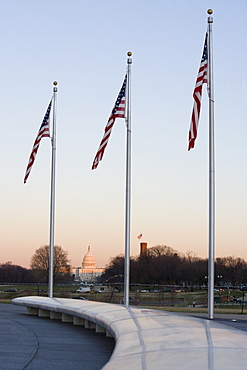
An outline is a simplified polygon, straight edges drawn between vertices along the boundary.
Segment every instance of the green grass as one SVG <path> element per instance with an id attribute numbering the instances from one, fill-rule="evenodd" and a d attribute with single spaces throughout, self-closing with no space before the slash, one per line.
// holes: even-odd
<path id="1" fill-rule="evenodd" d="M 12 302 L 12 300 L 10 299 L 0 299 L 0 303 L 11 304 Z"/>
<path id="2" fill-rule="evenodd" d="M 172 292 L 142 293 L 131 290 L 129 295 L 136 300 L 130 303 L 134 305 L 155 309 L 164 310 L 172 312 L 180 312 L 207 313 L 207 292 L 204 290 L 199 290 L 191 292 Z M 87 293 L 81 294 L 75 293 L 79 286 L 77 285 L 54 285 L 53 292 L 54 297 L 69 298 L 76 296 L 83 296 L 89 300 L 120 304 L 123 300 L 123 292 L 120 293 L 111 291 L 99 293 Z M 48 286 L 46 285 L 31 284 L 25 285 L 0 285 L 0 302 L 10 303 L 13 298 L 34 295 L 47 296 Z M 240 304 L 216 304 L 214 310 L 217 313 L 242 313 L 242 308 Z M 233 291 L 229 292 L 220 292 L 221 296 L 225 296 L 229 295 L 241 298 L 243 294 L 241 291 Z M 18 292 L 3 292 L 4 289 L 16 288 Z M 192 301 L 195 301 L 197 306 L 203 306 L 201 307 L 192 308 Z M 215 297 L 219 297 L 219 292 L 215 292 Z M 247 306 L 244 306 L 244 313 L 247 312 Z M 30 290 L 26 292 L 25 290 Z"/>

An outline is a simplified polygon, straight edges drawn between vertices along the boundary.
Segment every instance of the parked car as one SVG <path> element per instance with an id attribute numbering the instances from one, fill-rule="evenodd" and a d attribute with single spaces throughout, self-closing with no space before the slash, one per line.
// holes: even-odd
<path id="1" fill-rule="evenodd" d="M 73 299 L 86 300 L 87 300 L 87 299 L 81 296 L 75 296 L 71 298 Z"/>
<path id="2" fill-rule="evenodd" d="M 93 289 L 92 289 L 88 292 L 91 293 L 102 293 L 102 291 Z"/>
<path id="3" fill-rule="evenodd" d="M 85 293 L 90 292 L 90 288 L 88 287 L 81 287 L 75 291 L 78 293 Z"/>
<path id="4" fill-rule="evenodd" d="M 4 290 L 4 292 L 17 292 L 17 289 L 12 288 L 11 290 L 11 288 L 9 289 Z"/>
<path id="5" fill-rule="evenodd" d="M 141 301 L 135 299 L 134 297 L 129 297 L 129 304 L 134 304 L 132 305 L 137 304 Z M 122 304 L 124 304 L 124 297 L 122 300 Z"/>

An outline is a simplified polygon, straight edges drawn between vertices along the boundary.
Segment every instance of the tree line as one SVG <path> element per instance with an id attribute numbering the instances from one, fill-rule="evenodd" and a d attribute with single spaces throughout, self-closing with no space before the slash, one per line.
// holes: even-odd
<path id="1" fill-rule="evenodd" d="M 158 245 L 148 249 L 145 255 L 130 258 L 130 282 L 133 284 L 149 284 L 190 286 L 195 285 L 207 285 L 208 273 L 208 259 L 197 257 L 193 252 L 181 253 L 166 245 Z M 247 283 L 247 262 L 240 257 L 228 256 L 215 259 L 215 285 L 221 286 L 226 285 L 231 285 L 236 286 Z M 124 255 L 117 255 L 111 259 L 104 273 L 101 278 L 101 282 L 116 283 L 122 283 L 124 272 Z"/>
<path id="2" fill-rule="evenodd" d="M 181 253 L 166 245 L 158 245 L 147 249 L 145 255 L 138 256 L 130 258 L 130 280 L 131 284 L 147 284 L 192 286 L 190 285 L 207 285 L 208 264 L 208 260 L 196 256 L 193 252 Z M 0 264 L 0 283 L 47 283 L 49 274 L 49 246 L 45 245 L 37 249 L 31 258 L 30 269 L 25 268 L 18 265 L 14 265 L 10 262 Z M 247 262 L 240 257 L 228 256 L 215 259 L 215 285 L 221 286 L 226 285 L 238 286 L 242 284 L 247 285 Z M 60 246 L 54 246 L 54 269 L 53 274 L 55 283 L 65 283 L 73 281 L 68 253 Z M 110 263 L 106 266 L 106 270 L 100 278 L 100 283 L 123 283 L 124 279 L 124 255 L 118 255 L 111 258 Z"/>
<path id="3" fill-rule="evenodd" d="M 49 275 L 49 245 L 44 245 L 35 250 L 34 254 L 32 255 L 30 265 L 30 269 L 25 268 L 18 265 L 14 265 L 9 261 L 5 263 L 0 264 L 0 283 L 10 284 L 13 283 L 47 283 Z M 68 258 L 68 252 L 64 250 L 61 246 L 54 246 L 53 271 L 53 277 L 55 283 L 66 283 L 72 281 L 72 277 L 70 273 L 71 269 L 70 262 Z"/>

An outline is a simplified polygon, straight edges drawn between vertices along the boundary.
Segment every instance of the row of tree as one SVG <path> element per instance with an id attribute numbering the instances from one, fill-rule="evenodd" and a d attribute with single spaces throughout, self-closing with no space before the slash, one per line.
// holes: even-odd
<path id="1" fill-rule="evenodd" d="M 8 262 L 1 264 L 0 265 L 0 283 L 10 284 L 13 283 L 25 283 L 30 282 L 30 283 L 35 281 L 31 270 L 25 268 L 18 265 L 13 265 L 9 260 Z"/>
<path id="2" fill-rule="evenodd" d="M 16 283 L 47 283 L 49 274 L 49 246 L 45 245 L 37 249 L 36 250 L 31 258 L 30 269 L 27 269 L 18 265 L 14 265 L 10 262 L 0 264 L 0 283 L 9 283 L 7 284 Z M 54 246 L 53 271 L 54 283 L 63 283 L 72 281 L 71 270 L 70 262 L 68 258 L 68 252 L 64 250 L 61 246 Z"/>
<path id="3" fill-rule="evenodd" d="M 148 249 L 145 255 L 130 258 L 130 283 L 135 284 L 186 285 L 207 285 L 208 260 L 197 257 L 193 252 L 181 253 L 168 246 L 163 245 L 159 245 Z M 42 282 L 47 283 L 49 274 L 49 247 L 46 245 L 37 249 L 31 258 L 30 269 L 27 269 L 9 262 L 0 265 L 0 283 L 11 283 Z M 244 259 L 237 257 L 230 256 L 226 257 L 217 258 L 215 262 L 215 285 L 235 285 L 247 284 L 247 263 Z M 68 252 L 59 246 L 54 246 L 54 282 L 69 282 L 73 280 L 70 263 L 68 256 Z M 101 278 L 101 282 L 114 283 L 123 283 L 124 267 L 124 255 L 119 255 L 112 258 Z"/>
<path id="4" fill-rule="evenodd" d="M 168 246 L 163 245 L 159 245 L 148 249 L 146 255 L 131 258 L 130 263 L 130 282 L 133 284 L 188 285 L 207 285 L 208 273 L 208 260 L 202 258 L 196 257 L 193 252 L 181 253 Z M 231 256 L 226 257 L 217 258 L 215 262 L 215 285 L 239 285 L 247 283 L 247 262 L 242 258 Z M 124 255 L 119 255 L 112 258 L 101 278 L 101 282 L 107 282 L 112 283 L 123 282 L 124 268 Z"/>

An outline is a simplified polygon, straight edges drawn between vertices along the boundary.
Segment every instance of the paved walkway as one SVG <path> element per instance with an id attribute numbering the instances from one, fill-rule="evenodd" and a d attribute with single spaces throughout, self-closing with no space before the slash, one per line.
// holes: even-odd
<path id="1" fill-rule="evenodd" d="M 59 320 L 50 320 L 50 319 L 27 315 L 25 307 L 18 306 L 10 304 L 0 304 L 0 370 L 53 370 L 57 369 L 62 370 L 76 369 L 95 370 L 101 369 L 108 361 L 114 349 L 114 339 L 106 337 L 105 334 L 94 333 L 95 331 L 67 323 L 63 323 Z"/>

